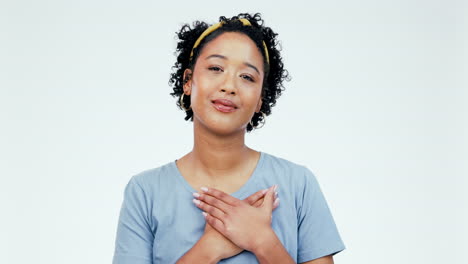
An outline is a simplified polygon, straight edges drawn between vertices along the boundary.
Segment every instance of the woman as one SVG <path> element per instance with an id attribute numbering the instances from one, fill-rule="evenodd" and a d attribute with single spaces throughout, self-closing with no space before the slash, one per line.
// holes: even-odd
<path id="1" fill-rule="evenodd" d="M 293 263 L 333 263 L 333 255 L 345 248 L 324 197 L 314 175 L 305 167 L 266 153 L 255 151 L 245 145 L 245 134 L 264 122 L 281 93 L 284 80 L 288 78 L 277 46 L 276 33 L 264 26 L 260 15 L 241 14 L 229 19 L 221 16 L 220 23 L 210 26 L 202 22 L 195 22 L 192 27 L 184 25 L 178 34 L 180 40 L 177 46 L 178 56 L 170 82 L 173 87 L 172 95 L 178 97 L 178 104 L 186 113 L 185 120 L 193 120 L 194 144 L 192 151 L 179 159 L 163 166 L 145 171 L 133 176 L 126 187 L 118 225 L 114 263 Z"/>

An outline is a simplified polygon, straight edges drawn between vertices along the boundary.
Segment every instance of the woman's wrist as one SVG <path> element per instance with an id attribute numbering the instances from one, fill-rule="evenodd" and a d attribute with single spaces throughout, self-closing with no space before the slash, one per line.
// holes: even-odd
<path id="1" fill-rule="evenodd" d="M 201 251 L 205 257 L 204 258 L 208 262 L 202 262 L 205 263 L 218 263 L 222 258 L 222 253 L 218 247 L 217 248 L 217 244 L 215 240 L 211 239 L 210 234 L 205 233 L 201 238 L 198 243 L 197 243 Z"/>
<path id="2" fill-rule="evenodd" d="M 204 234 L 195 244 L 195 245 L 180 258 L 177 263 L 179 264 L 192 263 L 205 263 L 212 264 L 217 263 L 223 258 L 217 249 L 216 251 L 216 246 L 211 243 L 209 237 Z"/>
<path id="3" fill-rule="evenodd" d="M 252 252 L 256 257 L 259 263 L 295 263 L 294 261 L 284 247 L 282 243 L 276 235 L 272 228 L 263 235 L 259 240 Z"/>
<path id="4" fill-rule="evenodd" d="M 219 247 L 219 240 L 218 240 L 209 233 L 205 233 L 199 241 L 203 244 L 201 245 L 204 249 L 205 253 L 214 263 L 218 263 L 220 261 L 224 258 L 226 258 L 225 254 L 223 252 L 223 248 Z"/>
<path id="5" fill-rule="evenodd" d="M 260 236 L 256 239 L 254 244 L 250 250 L 253 253 L 257 256 L 258 255 L 262 255 L 269 251 L 270 248 L 274 246 L 277 242 L 281 243 L 272 228 L 269 228 L 267 232 L 261 232 L 262 235 Z"/>

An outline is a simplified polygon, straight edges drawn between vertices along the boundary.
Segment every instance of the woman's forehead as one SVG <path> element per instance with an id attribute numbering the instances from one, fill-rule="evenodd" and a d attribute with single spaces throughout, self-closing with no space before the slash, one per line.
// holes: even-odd
<path id="1" fill-rule="evenodd" d="M 204 60 L 208 58 L 217 58 L 224 57 L 228 60 L 241 60 L 252 64 L 256 64 L 259 66 L 263 66 L 263 57 L 258 48 L 252 39 L 246 35 L 242 33 L 234 32 L 226 32 L 221 34 L 214 39 L 209 42 L 204 46 L 198 59 Z M 221 55 L 219 56 L 212 56 L 214 55 Z"/>

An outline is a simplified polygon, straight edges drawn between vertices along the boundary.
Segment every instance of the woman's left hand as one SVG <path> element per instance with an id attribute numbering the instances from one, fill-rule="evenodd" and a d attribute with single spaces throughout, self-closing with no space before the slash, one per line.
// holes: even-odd
<path id="1" fill-rule="evenodd" d="M 251 205 L 247 202 L 233 197 L 232 196 L 214 188 L 202 188 L 202 193 L 195 195 L 198 196 L 194 201 L 198 208 L 203 209 L 206 221 L 214 228 L 230 240 L 239 247 L 249 251 L 253 252 L 258 248 L 270 237 L 273 231 L 271 227 L 272 213 L 274 207 L 274 203 L 278 203 L 280 201 L 275 199 L 276 185 L 269 188 L 261 206 L 257 207 Z"/>

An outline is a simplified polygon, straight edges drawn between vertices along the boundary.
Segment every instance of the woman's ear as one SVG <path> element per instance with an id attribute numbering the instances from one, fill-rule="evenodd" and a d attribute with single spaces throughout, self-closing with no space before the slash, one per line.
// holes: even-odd
<path id="1" fill-rule="evenodd" d="M 188 69 L 185 69 L 183 76 L 183 88 L 184 92 L 186 95 L 190 95 L 191 94 L 192 80 L 192 70 Z"/>
<path id="2" fill-rule="evenodd" d="M 260 98 L 257 104 L 256 110 L 255 111 L 256 113 L 260 112 L 261 108 L 263 101 L 262 103 L 262 98 Z"/>

